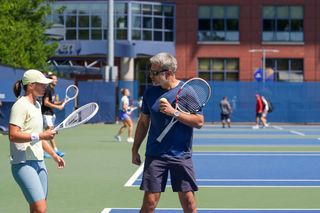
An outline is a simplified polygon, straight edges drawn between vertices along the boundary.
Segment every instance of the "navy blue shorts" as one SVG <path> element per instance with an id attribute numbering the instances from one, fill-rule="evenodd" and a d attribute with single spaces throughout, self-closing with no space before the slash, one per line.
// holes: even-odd
<path id="1" fill-rule="evenodd" d="M 221 121 L 227 120 L 230 119 L 230 114 L 225 114 L 221 113 Z"/>
<path id="2" fill-rule="evenodd" d="M 120 110 L 119 111 L 119 119 L 122 121 L 124 121 L 130 118 L 130 117 L 127 113 L 126 111 Z"/>
<path id="3" fill-rule="evenodd" d="M 168 177 L 168 173 L 170 172 L 170 174 L 172 189 L 175 192 L 180 192 L 197 191 L 198 189 L 195 178 L 195 174 L 191 157 L 185 158 L 169 158 L 171 159 L 163 158 L 158 158 L 147 156 L 145 162 L 142 181 L 140 189 L 149 192 L 164 192 L 166 185 Z"/>

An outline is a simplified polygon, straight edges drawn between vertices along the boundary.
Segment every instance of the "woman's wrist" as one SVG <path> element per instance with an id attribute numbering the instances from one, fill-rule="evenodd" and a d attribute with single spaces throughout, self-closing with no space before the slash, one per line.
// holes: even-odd
<path id="1" fill-rule="evenodd" d="M 39 133 L 37 133 L 33 132 L 32 134 L 31 132 L 31 141 L 34 143 L 36 143 L 40 141 L 40 137 Z"/>

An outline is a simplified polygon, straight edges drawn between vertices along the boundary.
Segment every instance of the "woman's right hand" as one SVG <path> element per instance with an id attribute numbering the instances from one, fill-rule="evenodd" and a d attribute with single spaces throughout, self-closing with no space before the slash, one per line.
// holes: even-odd
<path id="1" fill-rule="evenodd" d="M 39 136 L 41 140 L 52 140 L 54 137 L 56 133 L 57 132 L 51 129 L 49 129 L 41 133 L 40 134 Z"/>

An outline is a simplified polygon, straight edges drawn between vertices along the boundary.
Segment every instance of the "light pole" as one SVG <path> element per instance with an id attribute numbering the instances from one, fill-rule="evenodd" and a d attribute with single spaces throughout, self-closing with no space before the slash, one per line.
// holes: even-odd
<path id="1" fill-rule="evenodd" d="M 263 78 L 263 82 L 265 82 L 266 78 L 266 53 L 269 52 L 274 53 L 278 53 L 279 51 L 280 50 L 272 49 L 252 49 L 248 51 L 251 53 L 263 52 L 262 53 L 263 57 L 262 58 L 262 66 Z"/>

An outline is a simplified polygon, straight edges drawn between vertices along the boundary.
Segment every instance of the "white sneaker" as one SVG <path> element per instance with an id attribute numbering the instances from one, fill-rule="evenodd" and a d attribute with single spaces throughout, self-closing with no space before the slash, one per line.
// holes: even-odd
<path id="1" fill-rule="evenodd" d="M 265 127 L 269 127 L 269 124 L 267 123 L 266 122 Z"/>
<path id="2" fill-rule="evenodd" d="M 127 139 L 128 144 L 129 143 L 133 143 L 134 142 L 134 138 L 130 137 Z"/>
<path id="3" fill-rule="evenodd" d="M 256 125 L 251 128 L 253 129 L 259 129 L 259 125 Z"/>
<path id="4" fill-rule="evenodd" d="M 121 137 L 118 135 L 114 136 L 114 137 L 119 143 L 121 141 Z"/>

